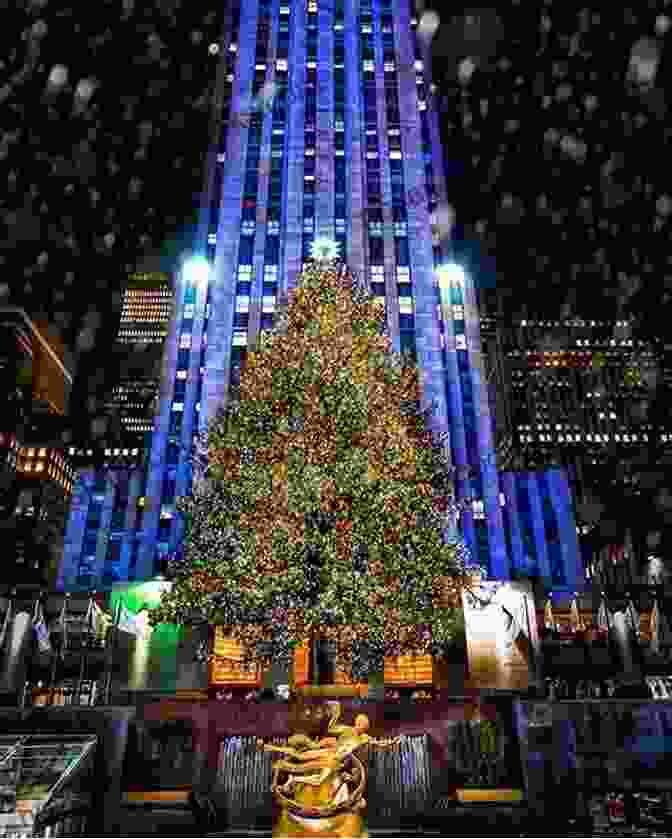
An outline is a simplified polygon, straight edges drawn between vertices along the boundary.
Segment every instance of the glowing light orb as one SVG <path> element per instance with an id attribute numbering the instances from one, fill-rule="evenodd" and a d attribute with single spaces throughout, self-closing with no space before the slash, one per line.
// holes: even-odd
<path id="1" fill-rule="evenodd" d="M 326 262 L 339 258 L 340 243 L 326 237 L 318 237 L 312 242 L 310 254 L 315 261 Z"/>
<path id="2" fill-rule="evenodd" d="M 188 260 L 184 265 L 183 270 L 185 278 L 188 282 L 197 286 L 207 283 L 210 275 L 210 266 L 207 260 L 201 257 L 196 257 Z"/>
<path id="3" fill-rule="evenodd" d="M 437 270 L 439 286 L 443 288 L 450 288 L 453 284 L 461 285 L 465 282 L 466 276 L 464 271 L 458 264 L 450 263 L 440 267 Z"/>

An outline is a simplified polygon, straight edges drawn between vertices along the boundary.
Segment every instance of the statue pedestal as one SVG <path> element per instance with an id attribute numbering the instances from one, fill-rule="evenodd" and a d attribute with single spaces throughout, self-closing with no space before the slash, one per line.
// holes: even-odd
<path id="1" fill-rule="evenodd" d="M 303 685 L 295 687 L 295 692 L 298 696 L 309 697 L 318 697 L 327 699 L 346 698 L 367 698 L 369 694 L 369 686 L 365 682 L 364 684 L 348 685 Z"/>

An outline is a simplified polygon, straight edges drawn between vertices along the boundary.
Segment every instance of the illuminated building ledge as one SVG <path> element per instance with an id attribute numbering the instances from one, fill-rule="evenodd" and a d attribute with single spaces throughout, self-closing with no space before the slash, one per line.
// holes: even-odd
<path id="1" fill-rule="evenodd" d="M 209 667 L 209 682 L 212 687 L 241 686 L 260 687 L 266 671 L 259 666 L 251 665 L 246 666 L 239 663 L 242 657 L 242 648 L 240 643 L 234 639 L 225 637 L 221 627 L 216 627 L 213 654 Z M 343 671 L 337 668 L 334 685 L 314 686 L 309 684 L 309 646 L 305 643 L 295 650 L 293 664 L 293 680 L 295 688 L 305 695 L 342 696 L 354 696 L 366 694 L 368 690 L 368 683 L 353 683 Z M 384 681 L 386 686 L 395 687 L 411 687 L 432 685 L 435 680 L 435 664 L 431 655 L 415 655 L 385 660 Z"/>

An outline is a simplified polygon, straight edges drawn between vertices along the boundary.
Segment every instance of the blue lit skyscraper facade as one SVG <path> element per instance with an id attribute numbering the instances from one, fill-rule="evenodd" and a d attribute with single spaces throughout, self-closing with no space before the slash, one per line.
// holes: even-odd
<path id="1" fill-rule="evenodd" d="M 160 554 L 176 549 L 181 537 L 181 521 L 174 514 L 174 497 L 189 493 L 192 438 L 223 403 L 261 329 L 271 328 L 275 304 L 295 286 L 316 236 L 336 241 L 350 268 L 369 283 L 372 294 L 385 299 L 389 331 L 395 350 L 413 352 L 421 371 L 424 407 L 433 406 L 434 431 L 442 435 L 457 473 L 457 496 L 474 500 L 462 517 L 461 528 L 472 554 L 493 578 L 508 579 L 525 560 L 542 573 L 549 571 L 544 504 L 532 505 L 532 525 L 517 530 L 536 533 L 527 555 L 511 539 L 507 499 L 538 497 L 531 491 L 521 493 L 516 475 L 506 483 L 496 470 L 491 412 L 484 378 L 476 292 L 470 277 L 444 269 L 450 260 L 450 244 L 436 220 L 447 201 L 437 117 L 432 105 L 427 52 L 416 36 L 417 21 L 408 0 L 245 0 L 243 15 L 235 4 L 230 6 L 220 48 L 213 129 L 195 253 L 200 262 L 185 264 L 176 279 L 176 313 L 168 336 L 160 401 L 144 476 L 142 521 L 134 523 L 136 554 L 126 567 L 132 579 L 146 579 L 156 573 Z M 566 578 L 576 574 L 577 557 L 565 557 L 558 573 Z M 61 578 L 73 580 L 74 561 Z"/>

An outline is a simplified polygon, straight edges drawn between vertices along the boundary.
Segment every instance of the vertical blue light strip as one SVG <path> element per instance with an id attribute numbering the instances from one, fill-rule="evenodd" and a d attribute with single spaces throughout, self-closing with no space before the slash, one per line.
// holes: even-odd
<path id="1" fill-rule="evenodd" d="M 82 554 L 84 537 L 95 477 L 94 469 L 83 469 L 78 472 L 74 485 L 65 535 L 63 558 L 59 569 L 56 586 L 58 591 L 71 591 L 75 586 L 77 581 L 79 560 Z"/>
<path id="2" fill-rule="evenodd" d="M 570 491 L 565 469 L 555 468 L 546 471 L 546 477 L 550 492 L 550 498 L 558 525 L 561 552 L 564 570 L 564 575 L 568 591 L 577 591 L 585 582 L 584 571 L 581 562 L 575 521 Z"/>
<path id="3" fill-rule="evenodd" d="M 518 569 L 524 569 L 528 564 L 525 557 L 517 495 L 518 489 L 516 484 L 517 474 L 510 472 L 504 472 L 501 477 L 503 492 L 505 497 L 506 521 L 511 544 L 511 556 L 512 577 Z"/>
<path id="4" fill-rule="evenodd" d="M 466 277 L 464 284 L 464 305 L 466 338 L 470 369 L 479 463 L 473 465 L 480 470 L 481 485 L 485 511 L 489 545 L 490 575 L 495 579 L 508 579 L 510 572 L 499 497 L 499 486 L 492 429 L 492 419 L 490 414 L 480 333 L 480 325 L 473 277 Z"/>
<path id="5" fill-rule="evenodd" d="M 545 583 L 550 587 L 552 583 L 552 576 L 546 541 L 545 526 L 542 501 L 537 483 L 537 475 L 533 472 L 526 472 L 521 477 L 521 484 L 526 490 L 529 503 L 532 530 L 538 570 Z"/>

